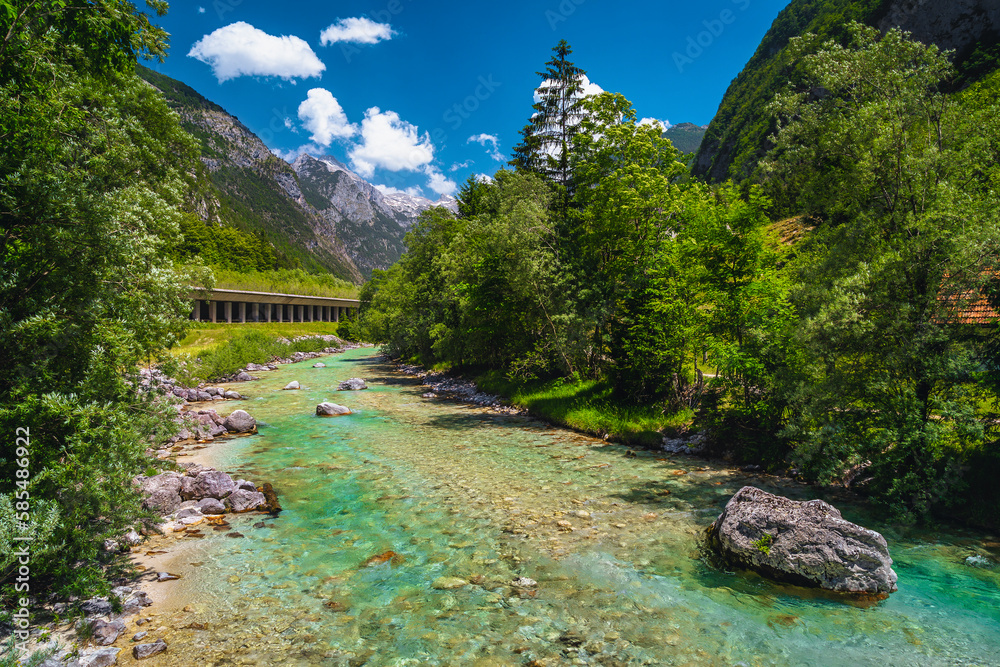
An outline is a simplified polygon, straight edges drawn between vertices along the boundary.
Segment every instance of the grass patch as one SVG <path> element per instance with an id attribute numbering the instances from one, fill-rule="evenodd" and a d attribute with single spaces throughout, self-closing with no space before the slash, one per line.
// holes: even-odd
<path id="1" fill-rule="evenodd" d="M 327 335 L 337 335 L 340 323 L 330 322 L 275 323 L 254 323 L 236 324 L 201 322 L 191 322 L 186 335 L 170 352 L 176 357 L 184 355 L 197 356 L 205 351 L 227 342 L 247 331 L 256 331 L 274 338 L 292 338 L 302 336 Z"/>
<path id="2" fill-rule="evenodd" d="M 250 363 L 266 363 L 276 357 L 287 357 L 299 351 L 303 352 L 320 351 L 331 344 L 318 338 L 286 342 L 282 338 L 290 339 L 295 336 L 327 334 L 331 333 L 331 323 L 305 323 L 301 325 L 284 325 L 297 327 L 323 324 L 326 330 L 316 331 L 270 330 L 266 327 L 281 327 L 282 325 L 240 325 L 237 329 L 228 324 L 229 331 L 214 329 L 196 332 L 197 337 L 193 343 L 179 346 L 171 358 L 163 364 L 164 370 L 187 386 L 194 386 L 201 381 L 211 381 L 233 374 Z M 190 332 L 185 341 L 193 336 Z"/>
<path id="3" fill-rule="evenodd" d="M 559 379 L 548 381 L 513 381 L 497 371 L 492 371 L 475 378 L 480 390 L 504 396 L 512 403 L 550 422 L 600 437 L 607 434 L 611 440 L 637 446 L 651 447 L 659 444 L 663 436 L 676 434 L 693 420 L 693 412 L 688 410 L 666 415 L 660 407 L 628 404 L 615 399 L 610 385 L 604 381 Z"/>

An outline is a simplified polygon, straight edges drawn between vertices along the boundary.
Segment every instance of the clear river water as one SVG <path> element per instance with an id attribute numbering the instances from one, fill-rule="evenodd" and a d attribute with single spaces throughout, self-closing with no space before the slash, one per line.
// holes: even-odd
<path id="1" fill-rule="evenodd" d="M 322 358 L 327 368 L 312 368 L 313 360 L 285 366 L 239 388 L 250 400 L 226 407 L 247 409 L 260 421 L 259 435 L 212 444 L 215 467 L 275 486 L 285 510 L 274 520 L 259 514 L 234 516 L 235 538 L 222 529 L 200 539 L 180 538 L 171 551 L 170 569 L 183 575 L 179 581 L 151 585 L 176 587 L 176 608 L 162 608 L 156 624 L 171 648 L 155 659 L 158 665 L 536 665 L 1000 665 L 1000 570 L 967 566 L 968 556 L 1000 557 L 998 538 L 972 531 L 893 529 L 838 498 L 827 496 L 847 517 L 884 533 L 899 576 L 899 591 L 880 603 L 851 602 L 803 588 L 778 585 L 748 573 L 716 570 L 702 558 L 701 536 L 732 494 L 747 483 L 798 499 L 816 497 L 816 490 L 783 480 L 736 471 L 702 459 L 643 452 L 632 458 L 625 448 L 526 418 L 424 397 L 419 381 L 396 372 L 369 348 Z M 313 409 L 322 400 L 346 404 L 354 415 L 319 419 Z M 338 380 L 365 377 L 369 390 L 336 393 Z M 300 391 L 280 390 L 292 379 L 302 382 Z M 537 581 L 537 586 L 513 586 L 520 576 Z"/>

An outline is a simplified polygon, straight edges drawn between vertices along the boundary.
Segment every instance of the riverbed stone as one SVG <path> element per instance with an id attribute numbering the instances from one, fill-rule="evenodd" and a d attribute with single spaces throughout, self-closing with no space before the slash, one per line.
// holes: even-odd
<path id="1" fill-rule="evenodd" d="M 92 628 L 93 631 L 92 635 L 96 644 L 100 646 L 106 646 L 114 643 L 125 630 L 126 626 L 124 622 L 118 619 L 107 622 L 99 619 L 93 623 Z"/>
<path id="2" fill-rule="evenodd" d="M 219 500 L 215 498 L 204 498 L 198 502 L 198 508 L 202 514 L 209 515 L 215 515 L 224 514 L 226 510 L 224 504 Z"/>
<path id="3" fill-rule="evenodd" d="M 300 389 L 300 383 L 297 381 L 291 381 L 283 388 L 286 390 L 296 390 Z"/>
<path id="4" fill-rule="evenodd" d="M 443 576 L 434 580 L 432 584 L 432 588 L 440 590 L 447 590 L 460 588 L 468 584 L 467 580 L 456 577 Z"/>
<path id="5" fill-rule="evenodd" d="M 327 402 L 324 402 L 316 406 L 316 414 L 319 416 L 334 416 L 347 415 L 351 414 L 351 410 L 345 406 Z"/>
<path id="6" fill-rule="evenodd" d="M 195 400 L 199 402 L 206 402 L 212 400 L 212 395 L 204 391 L 195 391 L 196 398 Z"/>
<path id="7" fill-rule="evenodd" d="M 80 603 L 80 610 L 86 616 L 102 616 L 112 613 L 112 604 L 106 598 L 91 598 Z"/>
<path id="8" fill-rule="evenodd" d="M 168 647 L 166 643 L 163 639 L 158 639 L 156 642 L 152 643 L 139 644 L 133 647 L 133 656 L 138 660 L 148 658 L 152 656 L 166 651 Z"/>
<path id="9" fill-rule="evenodd" d="M 186 518 L 193 517 L 202 517 L 203 513 L 198 506 L 192 506 L 184 508 L 178 510 L 175 516 L 175 520 L 179 521 Z"/>
<path id="10" fill-rule="evenodd" d="M 881 534 L 843 519 L 839 510 L 822 500 L 796 501 L 746 485 L 733 496 L 709 530 L 710 543 L 728 564 L 753 570 L 773 579 L 840 592 L 883 596 L 897 590 L 897 575 L 892 569 L 886 541 Z"/>
<path id="11" fill-rule="evenodd" d="M 266 500 L 264 494 L 256 491 L 249 491 L 242 489 L 238 489 L 231 494 L 226 500 L 232 512 L 237 513 L 245 512 L 254 510 L 266 504 Z"/>
<path id="12" fill-rule="evenodd" d="M 250 491 L 256 491 L 257 489 L 255 485 L 251 481 L 243 479 L 238 479 L 235 483 L 238 489 L 242 489 Z"/>
<path id="13" fill-rule="evenodd" d="M 244 397 L 237 392 L 232 390 L 225 390 L 224 397 L 229 400 L 240 400 Z"/>
<path id="14" fill-rule="evenodd" d="M 224 421 L 224 426 L 226 430 L 232 433 L 251 433 L 256 427 L 256 421 L 250 414 L 243 410 L 234 410 Z"/>
<path id="15" fill-rule="evenodd" d="M 144 497 L 143 506 L 148 509 L 154 509 L 162 513 L 171 513 L 179 506 L 182 501 L 180 493 L 182 486 L 181 475 L 174 472 L 167 472 L 152 476 L 142 476 L 135 478 Z"/>
<path id="16" fill-rule="evenodd" d="M 363 390 L 368 388 L 366 382 L 361 378 L 349 378 L 349 379 L 342 381 L 338 384 L 338 391 L 354 391 Z"/>
<path id="17" fill-rule="evenodd" d="M 229 475 L 223 472 L 215 470 L 201 471 L 195 479 L 193 487 L 195 498 L 200 499 L 207 497 L 216 498 L 221 500 L 237 489 L 235 483 Z"/>
<path id="18" fill-rule="evenodd" d="M 67 667 L 109 667 L 117 664 L 117 657 L 121 649 L 112 647 L 106 647 L 92 651 L 82 651 L 79 657 L 75 660 L 67 664 Z"/>
<path id="19" fill-rule="evenodd" d="M 326 368 L 326 364 L 322 362 L 318 362 L 313 365 L 313 368 Z"/>
<path id="20" fill-rule="evenodd" d="M 235 380 L 237 382 L 246 382 L 252 380 L 250 374 L 245 371 L 241 371 L 236 375 Z"/>

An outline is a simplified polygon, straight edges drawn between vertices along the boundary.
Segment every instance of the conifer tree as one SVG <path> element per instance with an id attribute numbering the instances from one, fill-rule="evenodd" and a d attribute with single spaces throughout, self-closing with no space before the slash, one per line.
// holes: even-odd
<path id="1" fill-rule="evenodd" d="M 518 170 L 538 173 L 563 186 L 568 186 L 571 177 L 570 146 L 583 114 L 581 103 L 583 99 L 582 82 L 586 72 L 567 59 L 572 53 L 572 48 L 565 40 L 561 40 L 552 50 L 554 55 L 546 64 L 546 70 L 536 73 L 543 79 L 536 92 L 540 100 L 533 105 L 534 113 L 528 123 L 520 132 L 523 140 L 513 150 L 513 157 L 509 164 Z"/>

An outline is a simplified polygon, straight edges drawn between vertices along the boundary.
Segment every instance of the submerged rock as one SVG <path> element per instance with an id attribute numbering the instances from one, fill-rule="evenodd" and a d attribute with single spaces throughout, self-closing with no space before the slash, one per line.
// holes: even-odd
<path id="1" fill-rule="evenodd" d="M 316 406 L 316 415 L 321 416 L 334 416 L 347 415 L 351 414 L 351 410 L 345 406 L 327 402 L 324 402 Z"/>
<path id="2" fill-rule="evenodd" d="M 298 381 L 290 381 L 284 388 L 284 390 L 296 390 L 300 389 L 300 385 Z"/>
<path id="3" fill-rule="evenodd" d="M 312 368 L 325 368 L 326 366 L 326 364 L 322 362 L 318 362 L 312 366 L 314 367 Z"/>
<path id="4" fill-rule="evenodd" d="M 469 584 L 466 580 L 456 577 L 450 577 L 444 576 L 436 579 L 432 584 L 432 588 L 440 590 L 446 590 L 460 588 Z"/>
<path id="5" fill-rule="evenodd" d="M 840 592 L 886 595 L 897 590 L 897 575 L 892 569 L 886 541 L 880 534 L 843 519 L 839 510 L 821 500 L 795 501 L 747 485 L 734 495 L 708 531 L 713 546 L 728 563 L 756 571 L 773 579 Z"/>
<path id="6" fill-rule="evenodd" d="M 266 506 L 266 510 L 272 514 L 276 514 L 282 511 L 277 495 L 271 483 L 264 483 L 261 489 L 261 491 L 265 498 Z"/>
<path id="7" fill-rule="evenodd" d="M 338 384 L 338 391 L 351 391 L 364 390 L 368 388 L 366 382 L 360 378 L 349 378 L 348 380 L 342 381 Z"/>

